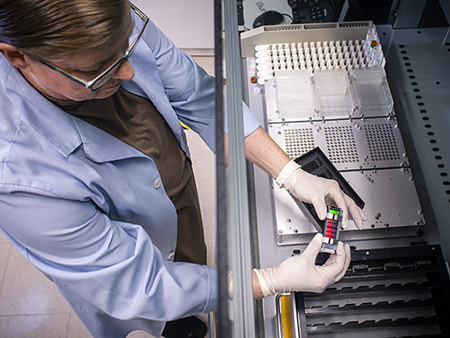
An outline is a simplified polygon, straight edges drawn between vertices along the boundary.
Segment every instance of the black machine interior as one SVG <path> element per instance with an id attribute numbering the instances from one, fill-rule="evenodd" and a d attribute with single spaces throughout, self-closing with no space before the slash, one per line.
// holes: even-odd
<path id="1" fill-rule="evenodd" d="M 450 281 L 440 245 L 363 250 L 352 251 L 352 262 L 344 278 L 321 294 L 303 293 L 296 293 L 295 298 L 299 327 L 301 333 L 300 337 L 343 337 L 347 338 L 358 337 L 414 338 L 423 337 L 450 337 Z"/>

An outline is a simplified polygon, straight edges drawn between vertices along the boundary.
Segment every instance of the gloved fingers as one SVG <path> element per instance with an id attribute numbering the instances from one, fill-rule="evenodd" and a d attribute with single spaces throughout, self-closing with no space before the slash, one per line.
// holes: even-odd
<path id="1" fill-rule="evenodd" d="M 311 201 L 311 202 L 313 205 L 317 215 L 321 221 L 326 219 L 327 209 L 326 203 L 323 196 L 317 196 L 316 198 Z"/>
<path id="2" fill-rule="evenodd" d="M 331 254 L 328 258 L 324 264 L 322 264 L 322 267 L 327 267 L 325 266 L 333 265 L 335 263 L 337 256 L 337 254 L 335 253 L 333 254 Z"/>
<path id="3" fill-rule="evenodd" d="M 344 211 L 342 216 L 345 217 L 346 211 L 346 203 L 343 192 L 342 192 L 338 183 L 333 180 L 325 179 L 318 177 L 320 184 L 317 184 L 317 193 L 315 197 L 310 200 L 313 205 L 320 220 L 325 220 L 327 212 L 327 205 L 335 205 Z"/>
<path id="4" fill-rule="evenodd" d="M 345 195 L 345 197 L 350 215 L 350 216 L 353 220 L 355 224 L 358 229 L 362 229 L 363 227 L 363 221 L 367 221 L 367 217 L 363 210 L 357 206 L 353 199 L 352 200 L 349 196 Z"/>
<path id="5" fill-rule="evenodd" d="M 307 247 L 303 253 L 300 257 L 303 256 L 303 257 L 307 262 L 311 262 L 312 261 L 315 265 L 315 261 L 318 254 L 322 245 L 323 236 L 321 233 L 317 233 Z"/>
<path id="6" fill-rule="evenodd" d="M 348 244 L 344 244 L 341 242 L 339 242 L 338 245 L 338 249 L 339 251 L 341 247 L 343 250 L 343 254 L 345 258 L 343 270 L 335 277 L 334 283 L 335 282 L 339 280 L 345 275 L 350 264 L 351 260 L 350 246 Z M 338 252 L 335 253 L 338 254 Z"/>
<path id="7" fill-rule="evenodd" d="M 329 285 L 333 283 L 342 278 L 345 274 L 350 263 L 350 257 L 351 259 L 350 253 L 349 246 L 345 247 L 343 243 L 339 241 L 336 252 L 330 256 L 326 263 L 320 267 L 327 280 L 329 281 Z"/>
<path id="8" fill-rule="evenodd" d="M 328 194 L 327 199 L 330 205 L 332 205 L 331 204 L 336 206 L 342 210 L 342 215 L 341 226 L 345 229 L 348 223 L 348 219 L 349 211 L 347 207 L 347 202 L 344 194 L 337 183 L 337 181 L 334 188 L 328 192 Z"/>

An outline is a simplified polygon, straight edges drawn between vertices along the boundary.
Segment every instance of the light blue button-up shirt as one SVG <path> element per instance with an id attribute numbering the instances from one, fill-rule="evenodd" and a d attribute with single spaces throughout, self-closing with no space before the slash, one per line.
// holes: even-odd
<path id="1" fill-rule="evenodd" d="M 0 56 L 0 228 L 17 249 L 55 284 L 94 337 L 123 337 L 133 330 L 142 329 L 156 336 L 160 334 L 166 321 L 193 314 L 215 310 L 217 303 L 217 272 L 215 268 L 171 261 L 176 246 L 177 224 L 176 210 L 166 193 L 157 169 L 152 159 L 110 135 L 80 119 L 66 113 L 38 93 L 9 62 Z M 150 22 L 130 61 L 137 73 L 132 81 L 123 83 L 124 88 L 136 94 L 149 98 L 166 120 L 184 151 L 189 155 L 184 133 L 180 125 L 179 120 L 194 129 L 214 151 L 214 81 L 188 56 L 179 50 Z M 247 136 L 258 127 L 258 123 L 245 107 L 245 123 Z"/>

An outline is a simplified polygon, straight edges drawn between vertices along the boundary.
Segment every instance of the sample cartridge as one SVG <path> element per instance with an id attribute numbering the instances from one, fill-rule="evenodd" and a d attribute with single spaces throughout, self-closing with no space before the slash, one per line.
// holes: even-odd
<path id="1" fill-rule="evenodd" d="M 338 241 L 338 237 L 341 224 L 342 216 L 342 210 L 338 208 L 329 206 L 327 212 L 327 217 L 323 229 L 323 241 L 321 249 L 321 252 L 332 253 L 336 251 Z"/>

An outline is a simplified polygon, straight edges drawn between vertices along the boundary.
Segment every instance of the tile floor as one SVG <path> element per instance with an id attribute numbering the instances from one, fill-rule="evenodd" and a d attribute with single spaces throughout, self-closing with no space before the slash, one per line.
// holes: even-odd
<path id="1" fill-rule="evenodd" d="M 0 338 L 88 338 L 92 337 L 57 290 L 53 283 L 48 280 L 15 249 L 0 231 Z M 193 132 L 188 131 L 188 139 L 190 146 L 194 169 L 196 175 L 204 221 L 206 241 L 208 246 L 208 265 L 214 265 L 215 255 L 215 163 L 213 154 Z M 196 60 L 210 73 L 212 73 L 213 57 L 200 57 Z M 127 338 L 150 338 L 150 334 L 141 331 L 131 333 Z"/>

